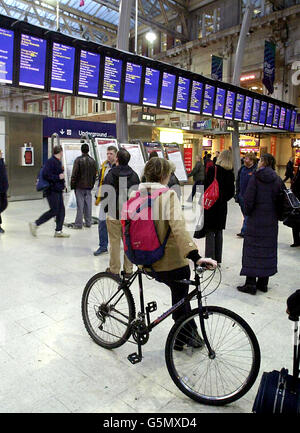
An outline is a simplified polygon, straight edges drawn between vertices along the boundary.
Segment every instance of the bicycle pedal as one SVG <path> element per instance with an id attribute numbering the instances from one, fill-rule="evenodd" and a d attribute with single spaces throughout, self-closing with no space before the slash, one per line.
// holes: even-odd
<path id="1" fill-rule="evenodd" d="M 157 310 L 157 304 L 154 300 L 153 302 L 149 302 L 147 305 L 146 309 L 149 313 L 153 312 Z"/>
<path id="2" fill-rule="evenodd" d="M 132 364 L 134 364 L 138 363 L 142 361 L 142 357 L 140 356 L 136 353 L 134 353 L 130 354 L 127 358 Z"/>

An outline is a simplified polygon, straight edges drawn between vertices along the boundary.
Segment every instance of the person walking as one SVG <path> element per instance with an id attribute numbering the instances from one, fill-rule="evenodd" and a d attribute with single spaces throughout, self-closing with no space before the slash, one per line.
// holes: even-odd
<path id="1" fill-rule="evenodd" d="M 1 215 L 7 207 L 8 203 L 7 196 L 8 187 L 9 187 L 7 174 L 5 165 L 1 149 L 0 152 L 0 234 L 6 233 L 2 227 L 2 217 Z"/>
<path id="2" fill-rule="evenodd" d="M 169 163 L 171 170 L 170 178 L 167 186 L 171 189 L 175 191 L 179 200 L 181 199 L 181 188 L 180 183 L 175 173 L 176 169 L 176 165 L 171 161 L 169 161 Z"/>
<path id="3" fill-rule="evenodd" d="M 116 165 L 108 173 L 104 180 L 102 199 L 106 198 L 106 204 L 104 210 L 107 215 L 106 221 L 110 246 L 110 258 L 109 267 L 105 271 L 117 275 L 119 275 L 121 269 L 120 252 L 120 245 L 122 237 L 122 226 L 120 221 L 122 206 L 128 199 L 131 189 L 137 189 L 140 182 L 138 175 L 128 164 L 130 160 L 130 154 L 126 149 L 122 148 L 117 152 L 116 161 Z M 132 274 L 133 265 L 132 264 L 124 253 L 124 270 L 127 277 Z"/>
<path id="4" fill-rule="evenodd" d="M 247 216 L 244 211 L 244 196 L 247 189 L 248 183 L 251 177 L 255 172 L 257 168 L 256 159 L 254 152 L 250 152 L 245 155 L 243 166 L 239 169 L 236 182 L 236 187 L 235 200 L 239 205 L 241 209 L 243 216 L 243 224 L 241 230 L 236 236 L 243 238 L 246 229 L 247 221 Z"/>
<path id="5" fill-rule="evenodd" d="M 283 180 L 284 183 L 288 181 L 290 178 L 291 182 L 292 182 L 294 178 L 294 157 L 290 157 L 288 162 L 286 166 L 285 178 Z"/>
<path id="6" fill-rule="evenodd" d="M 216 154 L 214 158 L 213 159 L 213 164 L 215 165 L 219 156 L 220 156 L 220 152 L 218 151 L 216 151 Z"/>
<path id="7" fill-rule="evenodd" d="M 75 190 L 77 207 L 77 212 L 75 221 L 76 222 L 69 227 L 76 229 L 82 229 L 83 225 L 83 217 L 85 222 L 85 227 L 91 227 L 92 223 L 92 196 L 91 191 L 93 188 L 96 180 L 97 170 L 96 162 L 89 154 L 89 146 L 87 143 L 83 143 L 81 147 L 82 155 L 76 158 L 74 162 L 71 178 L 71 189 Z"/>
<path id="8" fill-rule="evenodd" d="M 300 200 L 300 166 L 299 166 L 296 174 L 292 182 L 291 187 L 292 192 L 294 193 L 296 197 Z M 300 247 L 300 224 L 296 224 L 292 227 L 293 239 L 293 244 L 290 245 L 290 247 Z"/>
<path id="9" fill-rule="evenodd" d="M 55 218 L 56 226 L 54 237 L 61 238 L 67 238 L 71 235 L 63 233 L 62 229 L 65 216 L 65 208 L 63 198 L 63 191 L 65 187 L 65 177 L 61 161 L 63 154 L 63 149 L 61 145 L 55 145 L 53 149 L 53 156 L 46 161 L 43 170 L 43 177 L 49 182 L 50 186 L 45 192 L 50 208 L 49 210 L 43 214 L 34 222 L 29 223 L 30 232 L 35 238 L 37 235 L 37 231 L 38 227 L 53 218 Z"/>
<path id="10" fill-rule="evenodd" d="M 197 190 L 197 186 L 203 184 L 205 176 L 205 169 L 204 164 L 202 159 L 198 154 L 196 157 L 196 163 L 193 169 L 188 175 L 188 177 L 194 176 L 193 177 L 193 179 L 194 183 L 192 188 L 192 192 L 188 199 L 187 200 L 188 202 L 192 202 Z"/>
<path id="11" fill-rule="evenodd" d="M 214 180 L 215 174 L 219 185 L 219 197 L 213 206 L 208 210 L 204 210 L 204 227 L 203 234 L 205 234 L 205 256 L 216 260 L 219 265 L 222 263 L 223 239 L 223 231 L 226 227 L 227 211 L 227 202 L 234 197 L 234 176 L 233 169 L 232 152 L 229 150 L 224 150 L 220 155 L 215 166 L 209 168 L 205 183 L 205 191 Z"/>
<path id="12" fill-rule="evenodd" d="M 255 295 L 257 291 L 268 292 L 268 286 L 269 278 L 277 273 L 278 211 L 278 206 L 280 202 L 281 193 L 284 186 L 282 179 L 275 173 L 275 158 L 270 154 L 266 154 L 261 157 L 257 170 L 251 178 L 244 196 L 244 209 L 245 213 L 248 217 L 243 246 L 242 267 L 240 275 L 246 276 L 245 284 L 236 288 L 241 292 Z"/>
<path id="13" fill-rule="evenodd" d="M 108 236 L 106 220 L 106 215 L 104 211 L 104 207 L 101 202 L 101 191 L 102 187 L 105 177 L 111 168 L 115 166 L 117 152 L 118 148 L 112 145 L 107 147 L 107 154 L 106 152 L 107 159 L 103 162 L 99 176 L 98 190 L 97 191 L 95 204 L 97 207 L 100 203 L 99 218 L 98 227 L 99 245 L 98 249 L 93 253 L 95 257 L 108 252 Z"/>

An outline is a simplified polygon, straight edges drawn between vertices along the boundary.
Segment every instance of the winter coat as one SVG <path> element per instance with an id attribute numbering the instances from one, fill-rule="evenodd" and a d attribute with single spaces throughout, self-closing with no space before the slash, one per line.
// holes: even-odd
<path id="1" fill-rule="evenodd" d="M 204 181 L 205 175 L 205 168 L 203 162 L 199 161 L 198 161 L 191 172 L 188 174 L 188 178 L 189 177 L 193 176 L 193 181 L 196 182 L 200 181 Z"/>
<path id="2" fill-rule="evenodd" d="M 44 166 L 43 173 L 43 177 L 49 182 L 50 186 L 46 191 L 46 195 L 50 194 L 52 191 L 57 192 L 61 192 L 63 191 L 65 187 L 65 183 L 64 179 L 60 179 L 59 176 L 62 172 L 63 174 L 63 169 L 61 161 L 53 155 L 52 157 L 47 160 Z"/>
<path id="3" fill-rule="evenodd" d="M 219 197 L 215 204 L 208 210 L 204 210 L 204 233 L 211 231 L 223 230 L 226 226 L 227 210 L 227 203 L 234 195 L 234 175 L 232 170 L 227 170 L 220 166 L 216 164 L 217 172 L 217 176 L 216 176 L 219 186 Z M 213 182 L 215 174 L 215 167 L 210 167 L 208 171 L 207 176 L 205 183 L 205 191 L 209 185 Z"/>
<path id="4" fill-rule="evenodd" d="M 248 183 L 251 177 L 257 169 L 257 164 L 253 164 L 250 168 L 248 168 L 244 165 L 239 169 L 236 182 L 236 199 L 238 200 L 239 196 L 243 197 L 245 192 L 247 188 Z"/>
<path id="5" fill-rule="evenodd" d="M 95 160 L 87 154 L 83 154 L 76 158 L 74 162 L 71 179 L 71 189 L 86 189 L 90 190 L 93 189 L 96 180 L 97 168 Z"/>
<path id="6" fill-rule="evenodd" d="M 176 192 L 177 195 L 179 200 L 180 200 L 181 196 L 181 190 L 180 183 L 175 173 L 171 173 L 170 179 L 168 183 L 168 187 Z"/>
<path id="7" fill-rule="evenodd" d="M 298 169 L 294 179 L 291 186 L 291 189 L 298 199 L 300 200 L 300 167 L 298 167 Z"/>
<path id="8" fill-rule="evenodd" d="M 265 167 L 258 170 L 250 179 L 244 198 L 244 212 L 248 217 L 244 240 L 243 248 L 242 269 L 240 274 L 251 277 L 269 277 L 277 273 L 277 250 L 278 228 L 278 205 L 280 201 L 281 191 L 284 185 L 281 179 L 271 167 Z"/>
<path id="9" fill-rule="evenodd" d="M 287 165 L 286 166 L 285 176 L 288 177 L 293 177 L 294 175 L 294 166 L 292 161 L 288 161 Z"/>
<path id="10" fill-rule="evenodd" d="M 8 189 L 8 181 L 6 169 L 3 158 L 1 158 L 0 161 L 0 193 L 2 194 L 6 194 Z"/>

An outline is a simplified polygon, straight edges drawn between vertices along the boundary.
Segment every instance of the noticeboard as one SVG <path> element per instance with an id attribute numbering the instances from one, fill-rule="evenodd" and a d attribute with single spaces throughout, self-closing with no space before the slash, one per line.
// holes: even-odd
<path id="1" fill-rule="evenodd" d="M 152 152 L 155 151 L 157 152 L 159 158 L 164 158 L 164 150 L 161 144 L 157 142 L 145 142 L 143 144 L 147 160 L 149 160 L 149 157 Z"/>
<path id="2" fill-rule="evenodd" d="M 188 179 L 181 151 L 178 145 L 174 144 L 165 144 L 164 147 L 169 160 L 175 164 L 176 168 L 175 174 L 180 182 L 186 182 L 189 180 Z"/>
<path id="3" fill-rule="evenodd" d="M 118 143 L 116 139 L 108 139 L 96 138 L 95 141 L 96 147 L 98 154 L 98 160 L 100 164 L 100 165 L 107 160 L 107 148 L 110 146 L 115 146 L 118 150 L 119 148 Z"/>
<path id="4" fill-rule="evenodd" d="M 81 149 L 81 147 L 82 143 L 78 140 L 79 141 L 74 140 L 73 142 L 71 141 L 65 141 L 61 140 L 60 143 L 62 145 L 63 149 L 63 162 L 65 177 L 65 183 L 67 191 L 69 192 L 71 188 L 70 186 L 71 182 L 71 178 L 74 162 L 76 158 L 82 154 Z"/>
<path id="5" fill-rule="evenodd" d="M 128 165 L 137 173 L 140 179 L 142 179 L 141 178 L 143 174 L 145 165 L 145 161 L 141 146 L 140 144 L 136 143 L 121 143 L 120 146 L 121 147 L 125 149 L 130 153 L 131 157 Z"/>

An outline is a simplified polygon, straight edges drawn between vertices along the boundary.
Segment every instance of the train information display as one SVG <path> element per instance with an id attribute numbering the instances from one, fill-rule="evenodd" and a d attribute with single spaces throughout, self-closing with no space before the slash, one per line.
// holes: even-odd
<path id="1" fill-rule="evenodd" d="M 242 121 L 243 115 L 244 104 L 245 100 L 245 96 L 241 94 L 238 93 L 237 95 L 236 102 L 235 111 L 234 120 L 238 121 Z"/>
<path id="2" fill-rule="evenodd" d="M 192 85 L 192 89 L 190 103 L 190 110 L 189 108 L 190 113 L 194 113 L 199 114 L 201 110 L 202 101 L 203 93 L 203 83 L 197 81 L 193 81 Z"/>
<path id="3" fill-rule="evenodd" d="M 127 61 L 126 70 L 125 82 L 124 97 L 124 102 L 129 103 L 135 104 L 139 104 L 140 100 L 141 81 L 142 77 L 142 66 Z"/>
<path id="4" fill-rule="evenodd" d="M 159 85 L 160 71 L 149 67 L 146 68 L 145 80 L 144 89 L 143 103 L 144 105 L 155 106 L 156 108 L 157 104 L 158 90 Z"/>
<path id="5" fill-rule="evenodd" d="M 249 96 L 246 96 L 245 103 L 244 113 L 243 120 L 246 123 L 250 123 L 251 119 L 252 110 L 253 104 L 253 98 Z"/>
<path id="6" fill-rule="evenodd" d="M 274 104 L 270 103 L 269 103 L 268 107 L 267 114 L 266 126 L 271 127 L 272 127 L 273 121 L 274 108 Z"/>
<path id="7" fill-rule="evenodd" d="M 297 113 L 294 109 L 292 112 L 291 119 L 290 127 L 290 131 L 294 131 L 295 130 L 295 126 Z"/>
<path id="8" fill-rule="evenodd" d="M 286 110 L 283 106 L 280 111 L 279 125 L 279 129 L 284 129 L 284 125 L 286 113 Z"/>
<path id="9" fill-rule="evenodd" d="M 176 76 L 174 74 L 170 74 L 170 73 L 165 72 L 163 73 L 162 84 L 161 94 L 160 107 L 163 108 L 167 109 L 171 109 L 173 108 L 173 104 L 175 85 Z"/>
<path id="10" fill-rule="evenodd" d="M 54 42 L 53 45 L 52 59 L 51 82 L 51 90 L 66 93 L 73 93 L 74 81 L 74 74 L 75 52 L 75 48 L 73 47 Z"/>
<path id="11" fill-rule="evenodd" d="M 213 110 L 214 101 L 215 91 L 215 86 L 214 86 L 207 84 L 205 85 L 204 98 L 203 105 L 202 114 L 210 116 L 212 116 Z"/>
<path id="12" fill-rule="evenodd" d="M 188 101 L 190 86 L 190 79 L 183 77 L 179 76 L 178 81 L 177 90 L 176 103 L 175 110 L 186 112 L 187 112 L 188 105 Z"/>
<path id="13" fill-rule="evenodd" d="M 259 124 L 260 126 L 264 126 L 266 122 L 267 111 L 268 103 L 265 101 L 261 101 L 261 105 L 259 119 Z"/>
<path id="14" fill-rule="evenodd" d="M 258 124 L 260 108 L 260 100 L 255 98 L 253 103 L 253 107 L 251 121 L 252 124 Z"/>
<path id="15" fill-rule="evenodd" d="M 14 45 L 14 33 L 13 31 L 0 28 L 0 83 L 13 84 L 13 67 Z"/>
<path id="16" fill-rule="evenodd" d="M 276 105 L 274 110 L 273 125 L 271 125 L 275 128 L 278 128 L 280 113 L 280 106 Z"/>
<path id="17" fill-rule="evenodd" d="M 291 109 L 287 109 L 286 111 L 286 115 L 284 128 L 285 130 L 289 130 L 290 128 L 291 115 L 292 111 Z"/>
<path id="18" fill-rule="evenodd" d="M 227 93 L 225 111 L 224 118 L 228 120 L 232 120 L 233 118 L 234 111 L 234 107 L 236 95 L 236 93 L 232 91 L 228 90 Z"/>
<path id="19" fill-rule="evenodd" d="M 225 106 L 226 90 L 222 88 L 217 88 L 215 104 L 214 116 L 219 118 L 223 117 L 224 113 Z"/>
<path id="20" fill-rule="evenodd" d="M 78 90 L 78 94 L 85 96 L 97 97 L 98 95 L 99 82 L 100 60 L 100 55 L 95 53 L 89 52 L 81 49 L 80 56 L 79 83 Z"/>
<path id="21" fill-rule="evenodd" d="M 104 69 L 103 90 L 102 95 L 104 99 L 110 99 L 119 101 L 120 97 L 121 84 L 122 68 L 122 60 L 106 56 L 104 64 Z"/>
<path id="22" fill-rule="evenodd" d="M 20 68 L 19 85 L 26 86 L 41 89 L 45 89 L 45 74 L 46 60 L 47 40 L 39 38 L 28 35 L 23 34 L 21 35 L 20 58 Z"/>

